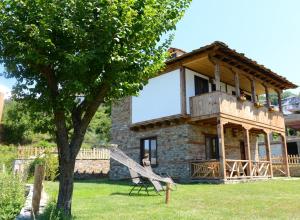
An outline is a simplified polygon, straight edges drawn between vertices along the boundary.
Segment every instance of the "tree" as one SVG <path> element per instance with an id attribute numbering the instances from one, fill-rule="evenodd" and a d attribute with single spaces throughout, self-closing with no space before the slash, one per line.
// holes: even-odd
<path id="1" fill-rule="evenodd" d="M 28 138 L 31 134 L 32 128 L 32 124 L 30 120 L 30 117 L 28 113 L 23 111 L 24 107 L 19 103 L 15 101 L 6 101 L 5 106 L 3 118 L 3 141 L 7 144 L 22 144 L 28 141 Z"/>
<path id="2" fill-rule="evenodd" d="M 70 215 L 73 189 L 73 173 L 76 155 L 78 154 L 90 121 L 101 104 L 113 101 L 125 96 L 134 95 L 146 84 L 148 79 L 154 76 L 163 67 L 167 48 L 170 42 L 171 37 L 161 38 L 175 29 L 175 25 L 183 15 L 191 0 L 51 0 L 47 1 L 17 0 L 1 0 L 0 5 L 0 58 L 5 66 L 5 77 L 13 77 L 18 80 L 13 92 L 15 99 L 24 100 L 28 107 L 35 111 L 40 111 L 52 117 L 55 127 L 56 140 L 59 154 L 59 191 L 57 205 L 65 214 Z"/>

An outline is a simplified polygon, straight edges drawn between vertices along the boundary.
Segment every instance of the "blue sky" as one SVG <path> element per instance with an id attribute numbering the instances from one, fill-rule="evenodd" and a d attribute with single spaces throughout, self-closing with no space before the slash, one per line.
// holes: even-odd
<path id="1" fill-rule="evenodd" d="M 178 23 L 177 28 L 172 46 L 188 51 L 198 48 L 217 40 L 222 41 L 232 48 L 243 53 L 250 58 L 255 60 L 259 63 L 264 65 L 298 85 L 300 85 L 299 53 L 300 47 L 300 0 L 200 0 L 194 0 L 186 13 L 183 19 Z M 5 79 L 0 76 L 0 87 L 6 87 L 9 91 L 14 83 L 14 79 Z M 293 90 L 293 92 L 299 93 L 300 89 Z M 0 67 L 0 73 L 4 69 Z"/>

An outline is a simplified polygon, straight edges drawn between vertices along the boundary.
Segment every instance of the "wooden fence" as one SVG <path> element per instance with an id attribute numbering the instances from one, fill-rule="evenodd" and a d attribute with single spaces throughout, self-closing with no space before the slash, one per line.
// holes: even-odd
<path id="1" fill-rule="evenodd" d="M 41 156 L 46 153 L 54 154 L 58 153 L 56 148 L 49 148 L 35 147 L 31 147 L 25 146 L 27 147 L 20 146 L 22 147 L 18 147 L 18 159 L 32 159 Z M 103 160 L 109 160 L 110 158 L 110 150 L 105 148 L 98 148 L 88 149 L 82 148 L 79 152 L 76 158 L 78 160 L 94 159 Z"/>

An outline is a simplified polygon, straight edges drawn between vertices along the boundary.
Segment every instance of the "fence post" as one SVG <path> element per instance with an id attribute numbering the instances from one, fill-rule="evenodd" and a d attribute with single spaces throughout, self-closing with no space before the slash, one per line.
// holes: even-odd
<path id="1" fill-rule="evenodd" d="M 166 194 L 165 203 L 168 204 L 169 204 L 170 200 L 170 192 L 171 190 L 170 183 L 167 183 L 166 186 L 167 186 L 166 189 Z"/>
<path id="2" fill-rule="evenodd" d="M 40 203 L 42 190 L 43 186 L 43 181 L 44 177 L 45 169 L 44 165 L 41 165 L 39 164 L 35 166 L 34 179 L 34 184 L 32 200 L 32 214 L 34 217 L 38 214 L 39 210 Z"/>

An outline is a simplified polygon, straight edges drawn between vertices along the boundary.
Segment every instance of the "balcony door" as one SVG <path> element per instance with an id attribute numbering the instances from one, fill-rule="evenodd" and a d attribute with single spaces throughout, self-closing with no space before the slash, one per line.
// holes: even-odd
<path id="1" fill-rule="evenodd" d="M 209 82 L 208 80 L 195 75 L 194 77 L 195 89 L 195 95 L 200 95 L 206 93 L 210 92 L 209 91 Z"/>

